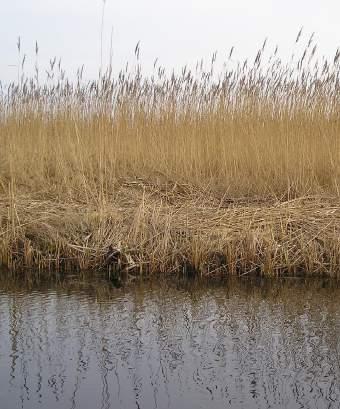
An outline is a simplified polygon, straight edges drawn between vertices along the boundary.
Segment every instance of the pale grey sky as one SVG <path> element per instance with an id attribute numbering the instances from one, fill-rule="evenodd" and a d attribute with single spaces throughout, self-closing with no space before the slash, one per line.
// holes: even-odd
<path id="1" fill-rule="evenodd" d="M 220 60 L 228 54 L 231 46 L 235 46 L 234 58 L 252 57 L 268 36 L 268 47 L 274 49 L 278 43 L 281 56 L 288 57 L 293 51 L 295 38 L 300 27 L 304 26 L 304 41 L 314 31 L 319 55 L 333 55 L 340 44 L 340 0 L 167 0 L 106 0 L 104 24 L 104 63 L 108 61 L 111 29 L 113 28 L 113 62 L 115 69 L 119 69 L 128 61 L 134 61 L 134 47 L 140 40 L 142 62 L 148 70 L 157 56 L 165 67 L 179 67 L 185 64 L 193 64 L 202 57 L 208 60 L 216 49 Z M 42 70 L 49 58 L 54 56 L 61 57 L 67 72 L 72 76 L 77 68 L 84 63 L 87 77 L 95 77 L 100 65 L 100 42 L 102 0 L 13 0 L 2 3 L 0 13 L 1 17 L 0 32 L 0 79 L 6 81 L 17 78 L 17 69 L 11 65 L 16 65 L 18 61 L 16 45 L 17 37 L 21 35 L 22 53 L 27 54 L 27 72 L 33 67 L 35 62 L 34 48 L 36 39 L 39 44 L 39 64 Z"/>

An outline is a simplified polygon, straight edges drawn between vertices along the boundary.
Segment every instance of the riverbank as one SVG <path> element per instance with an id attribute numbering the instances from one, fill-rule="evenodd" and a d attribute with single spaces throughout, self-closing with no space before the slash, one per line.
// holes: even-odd
<path id="1" fill-rule="evenodd" d="M 307 275 L 340 276 L 340 201 L 335 197 L 306 197 L 287 201 L 234 199 L 204 191 L 193 191 L 190 186 L 177 184 L 157 185 L 138 179 L 121 181 L 115 186 L 114 195 L 103 198 L 101 202 L 61 201 L 58 197 L 23 194 L 13 194 L 0 197 L 0 264 L 11 271 L 44 272 L 106 270 L 119 277 L 131 279 L 142 274 L 182 274 L 212 277 L 229 275 L 296 276 Z"/>
<path id="2" fill-rule="evenodd" d="M 11 271 L 44 272 L 106 270 L 117 279 L 126 278 L 130 280 L 141 274 L 182 274 L 209 277 L 229 275 L 317 275 L 340 276 L 340 141 L 339 49 L 329 61 L 316 55 L 312 36 L 301 56 L 284 61 L 275 52 L 269 56 L 264 43 L 252 65 L 248 60 L 232 65 L 228 58 L 221 73 L 216 72 L 213 58 L 209 67 L 202 63 L 192 69 L 186 66 L 180 71 L 168 72 L 159 65 L 152 74 L 145 74 L 137 58 L 136 65 L 122 70 L 116 76 L 110 67 L 100 72 L 97 79 L 86 81 L 79 69 L 76 81 L 67 78 L 61 64 L 51 59 L 46 80 L 37 71 L 33 78 L 25 76 L 23 60 L 19 81 L 0 88 L 0 264 Z"/>

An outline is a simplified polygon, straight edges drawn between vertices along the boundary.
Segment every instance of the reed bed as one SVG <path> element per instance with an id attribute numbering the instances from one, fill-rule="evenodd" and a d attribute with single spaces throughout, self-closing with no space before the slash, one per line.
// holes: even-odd
<path id="1" fill-rule="evenodd" d="M 245 275 L 324 275 L 339 276 L 340 272 L 340 189 L 340 51 L 330 60 L 318 58 L 312 37 L 302 55 L 285 64 L 275 53 L 267 56 L 265 42 L 252 63 L 245 61 L 231 66 L 232 49 L 221 73 L 215 71 L 215 53 L 207 70 L 202 62 L 192 70 L 185 66 L 179 74 L 155 65 L 154 74 L 144 75 L 138 61 L 139 50 L 136 46 L 137 65 L 114 76 L 110 67 L 95 81 L 85 82 L 79 69 L 76 81 L 68 80 L 56 59 L 51 60 L 46 80 L 41 81 L 38 69 L 32 79 L 19 72 L 18 81 L 7 86 L 2 85 L 0 95 L 0 264 L 12 271 L 51 271 L 108 269 L 112 274 L 132 278 L 140 274 L 160 273 L 164 274 L 181 273 L 211 276 L 228 274 Z"/>

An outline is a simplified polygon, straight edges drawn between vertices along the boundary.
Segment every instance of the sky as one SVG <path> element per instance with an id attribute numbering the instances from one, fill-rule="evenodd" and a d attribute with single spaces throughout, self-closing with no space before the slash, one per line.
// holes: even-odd
<path id="1" fill-rule="evenodd" d="M 333 56 L 340 45 L 340 0 L 334 0 L 140 0 L 94 0 L 13 0 L 2 3 L 0 13 L 1 18 L 0 31 L 0 80 L 6 82 L 17 79 L 19 61 L 26 53 L 25 72 L 31 73 L 36 62 L 34 42 L 38 41 L 39 51 L 37 60 L 40 70 L 44 72 L 50 58 L 56 57 L 62 59 L 62 64 L 71 78 L 79 67 L 83 65 L 86 78 L 95 78 L 102 63 L 104 67 L 109 61 L 111 37 L 112 39 L 112 63 L 115 71 L 119 71 L 129 61 L 132 65 L 135 61 L 134 49 L 140 40 L 140 60 L 146 71 L 151 70 L 156 57 L 160 64 L 169 69 L 174 68 L 178 69 L 186 64 L 193 66 L 202 58 L 208 62 L 216 50 L 219 62 L 226 59 L 232 46 L 236 47 L 233 56 L 234 60 L 253 58 L 266 37 L 268 52 L 278 45 L 280 57 L 287 58 L 294 52 L 294 47 L 301 47 L 306 44 L 311 34 L 315 32 L 315 40 L 318 45 L 318 55 Z M 302 26 L 303 30 L 301 45 L 295 46 L 295 37 Z M 18 57 L 17 42 L 19 35 L 21 39 L 21 57 Z M 104 17 L 102 26 L 102 12 Z"/>

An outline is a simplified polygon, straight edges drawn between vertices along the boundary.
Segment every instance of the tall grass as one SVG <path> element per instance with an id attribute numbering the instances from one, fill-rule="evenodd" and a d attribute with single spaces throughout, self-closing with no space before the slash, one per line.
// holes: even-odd
<path id="1" fill-rule="evenodd" d="M 119 263 L 143 270 L 145 265 L 154 270 L 182 269 L 184 265 L 206 273 L 208 253 L 219 254 L 218 270 L 222 266 L 231 272 L 319 271 L 329 271 L 330 265 L 320 259 L 307 262 L 301 255 L 304 244 L 315 244 L 314 235 L 319 236 L 315 222 L 322 223 L 325 216 L 320 216 L 321 200 L 326 201 L 332 210 L 340 195 L 340 51 L 330 60 L 318 58 L 312 39 L 300 56 L 286 63 L 279 58 L 276 51 L 268 57 L 265 42 L 253 62 L 231 63 L 231 52 L 222 72 L 216 72 L 214 55 L 207 70 L 202 62 L 192 70 L 185 66 L 178 74 L 156 66 L 152 74 L 144 75 L 138 60 L 140 49 L 136 47 L 137 64 L 132 70 L 124 69 L 115 77 L 110 67 L 94 81 L 85 82 L 80 68 L 75 81 L 68 80 L 60 64 L 51 59 L 46 81 L 42 83 L 38 70 L 32 79 L 18 73 L 18 81 L 0 89 L 0 193 L 3 199 L 1 220 L 2 262 L 11 268 L 22 265 L 49 267 L 52 259 L 55 268 L 66 258 L 71 266 L 83 269 L 102 265 L 110 246 L 119 250 Z M 318 202 L 306 224 L 312 228 L 305 238 L 303 228 L 293 235 L 290 212 L 272 210 L 284 202 L 301 204 L 312 199 Z M 260 251 L 252 237 L 252 221 L 257 220 L 273 220 L 269 230 L 255 222 L 257 235 L 261 230 Z M 237 239 L 231 248 L 227 237 L 216 234 L 225 225 L 230 237 L 236 234 Z M 295 234 L 300 241 L 298 254 L 290 242 Z M 254 247 L 251 262 L 243 240 Z M 287 247 L 278 257 L 278 246 L 285 239 Z M 323 231 L 335 233 L 333 220 Z M 338 256 L 332 246 L 332 269 Z M 122 262 L 121 249 L 124 245 L 127 249 Z M 31 249 L 32 257 L 27 259 L 27 246 Z M 261 206 L 262 216 L 254 207 Z M 300 211 L 298 224 L 304 219 Z M 22 248 L 17 248 L 20 235 Z M 208 219 L 211 224 L 201 226 Z M 69 227 L 63 224 L 69 218 Z M 205 210 L 203 215 L 196 208 Z M 15 242 L 15 249 L 8 251 Z"/>

